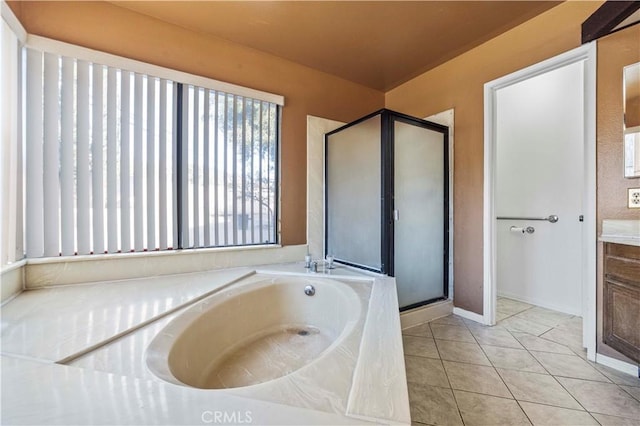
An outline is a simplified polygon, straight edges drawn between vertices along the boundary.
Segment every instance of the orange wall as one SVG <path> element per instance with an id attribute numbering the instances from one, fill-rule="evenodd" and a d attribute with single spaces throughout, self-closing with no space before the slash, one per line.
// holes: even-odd
<path id="1" fill-rule="evenodd" d="M 598 234 L 601 230 L 602 219 L 640 219 L 640 211 L 627 208 L 627 188 L 640 186 L 640 178 L 629 179 L 623 178 L 623 67 L 640 61 L 640 24 L 617 32 L 598 40 L 597 97 L 597 212 Z M 602 244 L 598 244 L 598 291 L 597 296 L 598 305 L 597 352 L 634 363 L 602 342 L 602 327 L 603 249 Z"/>
<path id="2" fill-rule="evenodd" d="M 243 46 L 194 32 L 103 2 L 29 2 L 11 5 L 27 32 L 150 63 L 285 96 L 285 106 L 283 110 L 281 145 L 281 226 L 282 244 L 287 245 L 306 243 L 306 118 L 308 114 L 348 122 L 385 106 L 383 93 Z"/>
<path id="3" fill-rule="evenodd" d="M 451 108 L 455 109 L 454 184 L 454 304 L 458 307 L 481 314 L 483 310 L 483 96 L 483 87 L 485 83 L 579 46 L 581 34 L 581 25 L 603 2 L 566 2 L 456 58 L 386 93 L 386 107 L 418 117 L 425 117 Z"/>

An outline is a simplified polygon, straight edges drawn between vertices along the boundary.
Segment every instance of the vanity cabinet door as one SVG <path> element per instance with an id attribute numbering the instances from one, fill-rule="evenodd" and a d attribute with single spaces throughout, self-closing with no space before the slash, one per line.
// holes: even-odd
<path id="1" fill-rule="evenodd" d="M 605 243 L 604 288 L 604 342 L 608 345 L 640 364 L 640 247 Z"/>

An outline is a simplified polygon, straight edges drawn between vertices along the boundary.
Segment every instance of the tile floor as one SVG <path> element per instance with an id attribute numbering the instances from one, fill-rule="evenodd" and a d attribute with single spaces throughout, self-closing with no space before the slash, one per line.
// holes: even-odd
<path id="1" fill-rule="evenodd" d="M 452 315 L 402 331 L 412 419 L 414 425 L 599 425 L 640 425 L 640 379 L 588 361 L 581 345 L 582 318 L 549 310 L 506 298 L 498 298 L 498 324 L 492 328 Z"/>

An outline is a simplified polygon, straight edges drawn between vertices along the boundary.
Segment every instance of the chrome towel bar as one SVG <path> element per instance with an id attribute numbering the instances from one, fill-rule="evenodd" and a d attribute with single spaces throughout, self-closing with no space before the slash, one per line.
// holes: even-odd
<path id="1" fill-rule="evenodd" d="M 540 221 L 547 221 L 551 223 L 556 223 L 559 219 L 557 215 L 550 215 L 547 217 L 497 217 L 497 220 L 519 220 Z"/>

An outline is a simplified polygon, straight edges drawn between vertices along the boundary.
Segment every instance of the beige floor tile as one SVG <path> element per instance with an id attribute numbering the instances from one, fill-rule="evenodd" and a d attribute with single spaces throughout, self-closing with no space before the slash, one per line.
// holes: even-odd
<path id="1" fill-rule="evenodd" d="M 505 314 L 512 315 L 519 313 L 528 309 L 532 308 L 534 306 L 527 303 L 518 301 L 511 299 L 500 297 L 497 300 L 497 304 L 496 308 L 497 312 L 500 312 Z"/>
<path id="2" fill-rule="evenodd" d="M 551 327 L 540 324 L 522 319 L 516 316 L 512 316 L 498 322 L 498 326 L 499 325 L 505 328 L 510 331 L 521 332 L 529 333 L 529 334 L 537 336 L 551 330 Z"/>
<path id="3" fill-rule="evenodd" d="M 438 339 L 447 340 L 459 341 L 466 342 L 475 343 L 475 339 L 469 331 L 466 326 L 461 326 L 445 324 L 435 324 L 431 323 L 431 328 L 434 338 Z"/>
<path id="4" fill-rule="evenodd" d="M 614 383 L 621 385 L 640 387 L 640 378 L 635 377 L 631 375 L 627 374 L 601 364 L 589 363 L 592 365 L 599 371 L 610 379 Z"/>
<path id="5" fill-rule="evenodd" d="M 545 375 L 546 371 L 542 366 L 529 352 L 523 349 L 516 349 L 482 345 L 482 348 L 492 364 L 496 367 L 501 368 L 532 372 L 543 373 Z"/>
<path id="6" fill-rule="evenodd" d="M 431 425 L 450 425 L 454 426 L 463 424 L 451 389 L 424 385 L 423 384 L 409 383 L 408 385 L 411 417 L 413 421 Z"/>
<path id="7" fill-rule="evenodd" d="M 414 425 L 462 425 L 462 419 L 466 425 L 500 425 L 531 424 L 537 425 L 600 425 L 640 426 L 640 379 L 586 360 L 586 352 L 582 346 L 582 318 L 557 312 L 509 299 L 499 298 L 496 312 L 498 325 L 490 327 L 452 314 L 402 331 L 412 419 Z"/>
<path id="8" fill-rule="evenodd" d="M 477 330 L 495 329 L 504 330 L 506 331 L 506 328 L 496 324 L 497 325 L 489 326 L 469 319 L 465 319 L 465 324 L 470 331 Z"/>
<path id="9" fill-rule="evenodd" d="M 582 334 L 574 332 L 570 330 L 566 330 L 555 328 L 539 336 L 545 339 L 553 341 L 557 343 L 562 344 L 570 348 L 574 353 L 576 352 L 581 353 L 585 351 L 582 345 Z"/>
<path id="10" fill-rule="evenodd" d="M 440 358 L 433 338 L 429 337 L 422 337 L 406 335 L 402 337 L 404 350 L 405 355 L 419 356 L 433 358 Z"/>
<path id="11" fill-rule="evenodd" d="M 415 336 L 422 337 L 432 337 L 431 329 L 429 323 L 425 323 L 402 330 L 402 334 L 405 335 Z"/>
<path id="12" fill-rule="evenodd" d="M 441 358 L 445 360 L 490 366 L 491 364 L 480 347 L 477 343 L 471 343 L 443 340 L 436 339 L 436 344 Z"/>
<path id="13" fill-rule="evenodd" d="M 563 313 L 540 307 L 537 306 L 515 315 L 515 317 L 551 327 L 555 327 L 559 324 L 573 317 L 573 315 Z"/>
<path id="14" fill-rule="evenodd" d="M 442 363 L 439 359 L 435 359 L 412 356 L 405 356 L 405 364 L 407 380 L 409 382 L 442 387 L 450 387 L 449 382 L 445 373 Z"/>
<path id="15" fill-rule="evenodd" d="M 496 369 L 517 401 L 524 401 L 545 404 L 564 408 L 577 409 L 583 409 L 570 394 L 550 375 L 503 369 Z"/>
<path id="16" fill-rule="evenodd" d="M 446 373 L 453 389 L 509 398 L 513 397 L 493 367 L 483 366 L 447 361 L 443 361 Z"/>
<path id="17" fill-rule="evenodd" d="M 567 347 L 561 344 L 544 339 L 527 333 L 519 332 L 512 332 L 512 335 L 527 349 L 531 351 L 549 352 L 554 353 L 569 354 L 569 355 L 574 353 Z"/>
<path id="18" fill-rule="evenodd" d="M 520 405 L 534 426 L 564 426 L 569 425 L 574 426 L 593 425 L 598 426 L 599 424 L 588 412 L 568 409 L 526 402 L 520 402 Z"/>
<path id="19" fill-rule="evenodd" d="M 632 419 L 640 419 L 640 402 L 636 400 L 618 386 L 614 384 L 605 383 L 561 377 L 557 377 L 558 381 L 580 402 L 584 408 L 591 412 L 616 416 Z"/>
<path id="20" fill-rule="evenodd" d="M 582 348 L 573 347 L 569 348 L 572 350 L 574 354 L 585 360 L 587 360 L 587 352 L 586 348 Z"/>
<path id="21" fill-rule="evenodd" d="M 471 328 L 470 331 L 476 339 L 481 345 L 488 345 L 512 348 L 523 349 L 522 345 L 512 336 L 510 332 L 505 329 L 499 328 L 489 327 L 487 328 Z"/>
<path id="22" fill-rule="evenodd" d="M 513 315 L 513 314 L 506 313 L 498 311 L 496 311 L 496 321 L 500 321 L 505 319 Z"/>
<path id="23" fill-rule="evenodd" d="M 635 419 L 624 418 L 620 417 L 607 415 L 596 413 L 590 413 L 602 426 L 638 426 L 639 422 Z"/>
<path id="24" fill-rule="evenodd" d="M 620 385 L 621 388 L 631 395 L 637 400 L 640 401 L 640 387 L 639 387 Z"/>
<path id="25" fill-rule="evenodd" d="M 508 399 L 456 390 L 454 394 L 464 421 L 466 426 L 481 425 L 530 425 L 530 423 L 516 401 Z"/>
<path id="26" fill-rule="evenodd" d="M 555 327 L 561 329 L 569 330 L 575 333 L 582 334 L 583 327 L 583 317 L 575 316 L 567 320 L 563 321 Z"/>
<path id="27" fill-rule="evenodd" d="M 429 324 L 444 324 L 453 325 L 464 326 L 464 320 L 463 318 L 456 315 L 449 315 L 444 317 L 442 317 L 429 322 L 431 323 Z"/>
<path id="28" fill-rule="evenodd" d="M 584 360 L 576 355 L 559 354 L 531 351 L 531 353 L 543 366 L 551 374 L 555 376 L 559 376 L 606 382 L 611 381 Z"/>

